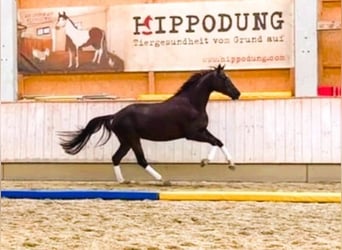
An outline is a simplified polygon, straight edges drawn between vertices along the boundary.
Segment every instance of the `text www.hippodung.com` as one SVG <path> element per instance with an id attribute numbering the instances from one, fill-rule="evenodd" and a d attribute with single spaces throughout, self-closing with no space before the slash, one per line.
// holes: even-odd
<path id="1" fill-rule="evenodd" d="M 287 56 L 281 55 L 273 55 L 271 56 L 228 56 L 210 57 L 206 57 L 201 60 L 205 63 L 225 63 L 236 64 L 254 62 L 266 63 L 271 62 L 287 61 Z"/>

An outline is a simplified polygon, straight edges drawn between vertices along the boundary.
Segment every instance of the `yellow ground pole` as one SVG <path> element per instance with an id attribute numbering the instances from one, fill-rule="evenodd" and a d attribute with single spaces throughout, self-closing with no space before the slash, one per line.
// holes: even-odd
<path id="1" fill-rule="evenodd" d="M 269 192 L 264 192 L 256 191 L 258 192 L 244 191 L 240 192 L 232 191 L 233 192 L 227 191 L 172 191 L 166 192 L 163 191 L 159 193 L 159 200 L 190 201 L 248 201 L 271 202 L 291 202 L 314 203 L 337 203 L 341 202 L 341 194 L 336 192 Z"/>

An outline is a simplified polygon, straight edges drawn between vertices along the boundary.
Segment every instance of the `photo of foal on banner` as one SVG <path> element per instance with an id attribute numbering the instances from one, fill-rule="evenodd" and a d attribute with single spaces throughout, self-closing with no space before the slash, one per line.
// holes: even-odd
<path id="1" fill-rule="evenodd" d="M 117 71 L 160 71 L 197 70 L 224 63 L 227 69 L 289 68 L 293 67 L 293 4 L 291 0 L 259 1 L 257 5 L 253 0 L 234 1 L 139 4 L 127 4 L 107 6 L 72 7 L 36 9 L 19 9 L 19 22 L 22 28 L 18 40 L 20 54 L 19 63 L 19 70 L 23 73 L 47 73 L 51 72 L 96 71 L 100 72 Z"/>

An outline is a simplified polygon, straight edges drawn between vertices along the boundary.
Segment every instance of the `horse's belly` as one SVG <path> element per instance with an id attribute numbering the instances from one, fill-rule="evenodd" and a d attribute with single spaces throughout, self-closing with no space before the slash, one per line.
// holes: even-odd
<path id="1" fill-rule="evenodd" d="M 179 139 L 183 137 L 179 136 L 174 136 L 166 135 L 168 136 L 162 135 L 145 135 L 147 136 L 142 136 L 142 139 L 144 139 L 152 141 L 169 141 Z"/>
<path id="2" fill-rule="evenodd" d="M 178 139 L 184 137 L 184 136 L 181 130 L 176 126 L 164 126 L 160 123 L 159 126 L 153 126 L 153 128 L 147 130 L 143 129 L 139 134 L 140 134 L 141 138 L 154 141 L 166 141 Z"/>

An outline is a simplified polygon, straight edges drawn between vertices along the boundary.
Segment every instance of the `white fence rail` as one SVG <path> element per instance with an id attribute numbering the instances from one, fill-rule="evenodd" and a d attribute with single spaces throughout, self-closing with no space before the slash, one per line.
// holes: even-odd
<path id="1" fill-rule="evenodd" d="M 276 100 L 230 101 L 209 102 L 208 109 L 210 123 L 208 128 L 226 144 L 237 163 L 339 163 L 341 158 L 340 134 L 341 130 L 341 106 L 339 98 L 297 98 L 293 99 Z M 22 102 L 24 103 L 2 103 L 1 134 L 2 145 L 1 152 L 3 162 L 110 162 L 112 155 L 119 144 L 114 136 L 104 147 L 94 147 L 100 134 L 96 134 L 91 140 L 85 149 L 75 156 L 66 155 L 59 145 L 56 131 L 73 130 L 86 124 L 88 120 L 96 116 L 113 113 L 130 103 L 126 102 L 99 102 L 65 103 L 46 102 L 40 103 Z M 210 148 L 208 144 L 182 140 L 167 142 L 155 142 L 143 141 L 143 145 L 147 159 L 151 162 L 158 162 L 162 163 L 175 162 L 194 163 L 199 162 L 201 158 L 206 157 Z M 130 153 L 124 158 L 124 162 L 135 162 L 134 154 Z M 223 155 L 217 155 L 216 162 L 224 162 Z"/>

